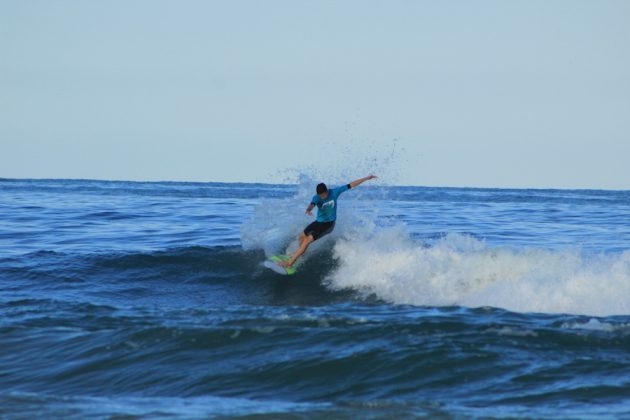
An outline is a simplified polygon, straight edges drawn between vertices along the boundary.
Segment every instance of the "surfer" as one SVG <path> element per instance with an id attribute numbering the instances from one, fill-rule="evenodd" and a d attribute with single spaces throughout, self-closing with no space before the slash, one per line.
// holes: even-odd
<path id="1" fill-rule="evenodd" d="M 316 220 L 307 226 L 300 234 L 298 239 L 300 243 L 299 247 L 288 261 L 278 261 L 277 264 L 286 267 L 291 267 L 295 262 L 308 248 L 311 243 L 332 232 L 335 226 L 337 206 L 337 200 L 340 194 L 369 180 L 378 178 L 372 174 L 363 178 L 354 181 L 341 187 L 330 189 L 330 191 L 324 183 L 317 184 L 316 192 L 305 212 L 308 215 L 313 216 L 312 209 L 317 206 L 318 210 Z"/>

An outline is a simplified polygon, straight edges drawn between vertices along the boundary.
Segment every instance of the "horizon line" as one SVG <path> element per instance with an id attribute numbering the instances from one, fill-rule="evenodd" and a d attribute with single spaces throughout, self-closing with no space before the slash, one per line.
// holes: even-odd
<path id="1" fill-rule="evenodd" d="M 181 184 L 224 184 L 229 185 L 242 184 L 280 186 L 293 186 L 298 184 L 296 183 L 251 182 L 245 181 L 196 181 L 174 180 L 136 180 L 114 179 L 90 178 L 65 178 L 67 177 L 53 178 L 46 177 L 42 178 L 27 178 L 5 177 L 0 176 L 0 181 L 73 181 L 78 182 L 82 181 L 97 182 L 152 184 L 164 183 Z M 439 186 L 403 184 L 402 185 L 387 184 L 383 185 L 366 185 L 366 187 L 384 187 L 407 188 L 444 189 L 465 189 L 488 190 L 529 190 L 552 191 L 597 191 L 620 192 L 628 192 L 630 189 L 602 188 L 569 188 L 547 187 L 490 187 L 468 186 L 451 186 L 443 185 Z"/>

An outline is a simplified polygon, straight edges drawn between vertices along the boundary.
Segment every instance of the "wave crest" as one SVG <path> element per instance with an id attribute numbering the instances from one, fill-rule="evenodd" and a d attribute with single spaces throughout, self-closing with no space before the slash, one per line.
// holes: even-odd
<path id="1" fill-rule="evenodd" d="M 448 234 L 431 246 L 412 240 L 402 225 L 382 229 L 369 236 L 358 234 L 339 239 L 334 246 L 334 256 L 338 262 L 337 268 L 327 276 L 326 285 L 333 290 L 352 289 L 366 296 L 371 295 L 391 303 L 433 306 L 458 305 L 469 307 L 491 306 L 521 312 L 566 313 L 604 316 L 630 314 L 630 251 L 612 255 L 583 253 L 579 250 L 551 250 L 535 248 L 517 249 L 487 247 L 483 241 L 462 234 Z"/>

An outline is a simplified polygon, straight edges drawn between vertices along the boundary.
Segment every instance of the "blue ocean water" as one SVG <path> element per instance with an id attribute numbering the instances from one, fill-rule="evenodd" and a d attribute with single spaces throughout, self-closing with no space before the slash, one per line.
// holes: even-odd
<path id="1" fill-rule="evenodd" d="M 305 179 L 295 186 L 254 184 L 112 182 L 81 180 L 0 180 L 0 416 L 10 418 L 188 418 L 238 416 L 363 418 L 440 417 L 630 418 L 630 191 L 506 190 L 403 187 L 365 185 L 341 195 L 336 231 L 312 245 L 294 277 L 283 277 L 261 267 L 266 256 L 295 248 L 295 237 L 310 220 L 304 213 L 316 181 Z"/>

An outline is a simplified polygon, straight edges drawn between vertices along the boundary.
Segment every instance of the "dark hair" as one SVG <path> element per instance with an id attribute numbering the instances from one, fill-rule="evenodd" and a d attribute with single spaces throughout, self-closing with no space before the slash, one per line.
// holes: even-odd
<path id="1" fill-rule="evenodd" d="M 327 186 L 323 183 L 321 183 L 317 185 L 316 190 L 317 194 L 319 194 L 326 193 L 328 190 Z"/>

